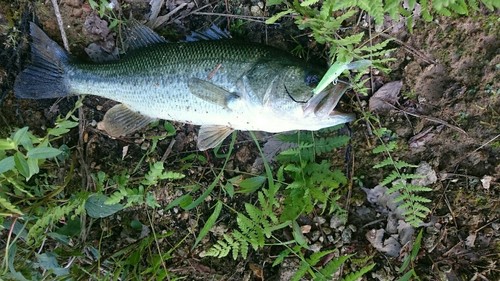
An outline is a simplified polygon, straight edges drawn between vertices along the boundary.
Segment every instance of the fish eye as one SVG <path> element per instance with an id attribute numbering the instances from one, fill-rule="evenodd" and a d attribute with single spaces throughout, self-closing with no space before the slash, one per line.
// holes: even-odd
<path id="1" fill-rule="evenodd" d="M 314 74 L 307 74 L 304 80 L 307 86 L 314 87 L 316 87 L 319 82 L 319 78 L 318 75 Z"/>

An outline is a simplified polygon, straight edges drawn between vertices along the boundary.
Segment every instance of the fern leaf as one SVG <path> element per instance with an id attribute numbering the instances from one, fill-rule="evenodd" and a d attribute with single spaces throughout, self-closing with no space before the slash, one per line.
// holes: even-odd
<path id="1" fill-rule="evenodd" d="M 398 178 L 399 178 L 400 174 L 396 171 L 392 171 L 380 184 L 382 186 L 386 186 L 390 183 L 394 181 Z"/>
<path id="2" fill-rule="evenodd" d="M 384 15 L 384 5 L 382 1 L 383 0 L 358 0 L 357 4 L 360 8 L 364 10 L 374 18 L 376 24 L 379 25 L 383 23 Z"/>
<path id="3" fill-rule="evenodd" d="M 363 275 L 372 270 L 375 265 L 376 264 L 371 264 L 360 269 L 359 271 L 348 274 L 343 280 L 344 281 L 355 281 L 360 279 Z"/>
<path id="4" fill-rule="evenodd" d="M 345 261 L 351 257 L 353 256 L 351 255 L 344 255 L 346 256 L 341 256 L 330 261 L 319 271 L 323 276 L 323 277 L 327 279 L 331 279 L 333 274 L 337 272 L 339 268 L 343 265 Z"/>
<path id="5" fill-rule="evenodd" d="M 291 281 L 299 281 L 304 277 L 308 270 L 310 270 L 311 267 L 310 266 L 307 262 L 303 261 L 302 261 L 299 267 L 291 279 Z"/>
<path id="6" fill-rule="evenodd" d="M 380 168 L 385 167 L 390 165 L 394 165 L 395 167 L 395 160 L 394 162 L 391 158 L 387 158 L 377 164 L 371 167 L 374 168 Z"/>
<path id="7" fill-rule="evenodd" d="M 385 3 L 385 7 L 384 5 L 385 10 L 393 20 L 397 20 L 399 16 L 399 10 L 401 5 L 401 1 L 399 0 L 386 0 Z"/>
<path id="8" fill-rule="evenodd" d="M 2 197 L 0 197 L 0 206 L 1 206 L 11 212 L 22 216 L 23 215 L 22 211 L 17 208 L 16 206 L 11 203 L 6 199 Z"/>
<path id="9" fill-rule="evenodd" d="M 317 3 L 318 2 L 320 1 L 318 0 L 306 0 L 301 3 L 299 4 L 304 7 L 308 7 Z"/>

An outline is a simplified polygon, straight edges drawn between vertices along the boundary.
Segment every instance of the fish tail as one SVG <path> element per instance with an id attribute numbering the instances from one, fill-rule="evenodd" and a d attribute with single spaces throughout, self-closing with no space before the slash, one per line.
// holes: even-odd
<path id="1" fill-rule="evenodd" d="M 48 37 L 38 26 L 31 22 L 30 25 L 30 33 L 32 41 L 31 48 L 32 64 L 19 74 L 15 80 L 14 89 L 15 95 L 20 98 L 34 99 L 55 98 L 68 96 L 70 93 L 66 72 L 69 62 L 68 54 L 55 42 Z"/>

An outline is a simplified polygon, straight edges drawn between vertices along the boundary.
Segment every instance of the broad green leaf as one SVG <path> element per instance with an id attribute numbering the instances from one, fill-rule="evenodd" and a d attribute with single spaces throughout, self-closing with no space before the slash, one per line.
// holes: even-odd
<path id="1" fill-rule="evenodd" d="M 86 200 L 85 204 L 85 208 L 89 216 L 93 218 L 102 218 L 107 217 L 123 209 L 123 205 L 121 204 L 106 205 L 105 202 L 108 198 L 108 197 L 102 194 L 98 194 L 90 197 Z"/>
<path id="2" fill-rule="evenodd" d="M 239 183 L 240 189 L 237 191 L 240 193 L 250 193 L 255 191 L 259 189 L 263 184 L 266 180 L 266 178 L 262 176 L 257 176 L 249 178 L 243 180 Z"/>
<path id="3" fill-rule="evenodd" d="M 29 175 L 30 178 L 34 175 L 38 173 L 39 173 L 39 169 L 38 160 L 33 158 L 28 158 L 27 161 L 29 169 L 30 174 Z"/>
<path id="4" fill-rule="evenodd" d="M 0 160 L 0 174 L 1 174 L 14 168 L 15 167 L 15 163 L 13 155 L 2 160 Z"/>
<path id="5" fill-rule="evenodd" d="M 29 167 L 29 166 L 23 154 L 19 152 L 17 152 L 14 156 L 14 158 L 15 166 L 19 173 L 22 175 L 28 180 L 30 176 Z"/>
<path id="6" fill-rule="evenodd" d="M 0 139 L 0 150 L 11 150 L 16 148 L 16 146 L 15 142 L 9 139 Z"/>
<path id="7" fill-rule="evenodd" d="M 293 232 L 292 232 L 295 242 L 304 248 L 308 249 L 307 241 L 302 233 L 301 229 L 297 222 L 295 221 L 294 220 L 292 224 L 293 228 Z"/>
<path id="8" fill-rule="evenodd" d="M 13 140 L 16 145 L 18 145 L 22 143 L 24 138 L 26 137 L 27 133 L 29 128 L 27 126 L 16 131 L 13 137 Z"/>
<path id="9" fill-rule="evenodd" d="M 63 152 L 58 149 L 50 147 L 36 147 L 27 152 L 27 156 L 28 158 L 39 159 L 46 159 L 55 157 L 62 153 Z"/>
<path id="10" fill-rule="evenodd" d="M 223 205 L 221 201 L 217 201 L 214 211 L 210 216 L 203 227 L 198 235 L 192 248 L 193 249 L 197 246 L 200 241 L 207 235 L 209 231 L 215 223 L 219 216 Z"/>

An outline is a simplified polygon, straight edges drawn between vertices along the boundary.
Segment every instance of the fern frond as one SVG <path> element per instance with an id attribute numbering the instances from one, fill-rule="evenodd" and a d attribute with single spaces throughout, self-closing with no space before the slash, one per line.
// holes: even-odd
<path id="1" fill-rule="evenodd" d="M 376 24 L 379 25 L 383 23 L 384 15 L 384 9 L 382 0 L 357 0 L 357 4 L 361 9 L 365 10 L 368 14 L 374 18 Z"/>
<path id="2" fill-rule="evenodd" d="M 386 186 L 394 181 L 399 178 L 400 174 L 396 171 L 393 171 L 381 182 L 380 183 L 381 186 Z M 391 193 L 393 192 L 388 192 Z"/>
<path id="3" fill-rule="evenodd" d="M 350 273 L 342 280 L 344 281 L 354 281 L 358 280 L 365 274 L 372 270 L 375 265 L 374 262 L 373 264 L 366 266 L 360 269 L 359 271 Z"/>
<path id="4" fill-rule="evenodd" d="M 22 211 L 17 208 L 16 206 L 11 203 L 6 199 L 0 196 L 0 206 L 1 206 L 12 213 L 13 213 L 17 214 L 21 216 L 23 215 Z"/>
<path id="5" fill-rule="evenodd" d="M 332 275 L 337 272 L 339 268 L 343 265 L 346 260 L 353 256 L 351 255 L 344 255 L 346 256 L 341 256 L 330 261 L 322 268 L 318 271 L 321 273 L 322 277 L 328 279 L 332 278 Z"/>

